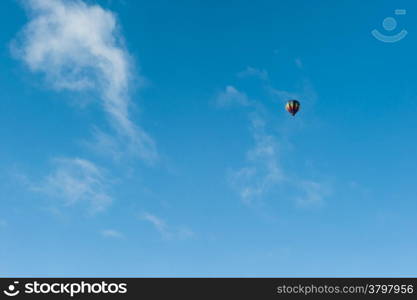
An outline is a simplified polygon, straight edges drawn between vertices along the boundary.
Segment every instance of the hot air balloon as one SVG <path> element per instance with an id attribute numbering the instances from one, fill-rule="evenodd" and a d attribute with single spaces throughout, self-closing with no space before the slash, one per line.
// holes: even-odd
<path id="1" fill-rule="evenodd" d="M 288 112 L 294 116 L 299 111 L 300 107 L 300 102 L 296 100 L 290 100 L 286 103 L 286 107 L 285 107 Z"/>

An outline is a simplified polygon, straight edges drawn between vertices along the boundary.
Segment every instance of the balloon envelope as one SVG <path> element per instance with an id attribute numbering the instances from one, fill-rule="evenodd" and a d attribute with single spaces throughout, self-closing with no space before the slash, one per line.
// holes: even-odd
<path id="1" fill-rule="evenodd" d="M 296 100 L 289 100 L 286 105 L 286 110 L 291 114 L 294 116 L 299 110 L 300 108 L 300 102 Z"/>

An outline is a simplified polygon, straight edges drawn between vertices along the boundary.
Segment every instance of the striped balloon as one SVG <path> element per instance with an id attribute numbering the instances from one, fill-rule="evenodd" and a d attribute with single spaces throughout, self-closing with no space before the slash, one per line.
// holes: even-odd
<path id="1" fill-rule="evenodd" d="M 286 105 L 286 110 L 294 116 L 299 110 L 300 109 L 300 105 L 299 101 L 295 100 L 289 100 Z"/>

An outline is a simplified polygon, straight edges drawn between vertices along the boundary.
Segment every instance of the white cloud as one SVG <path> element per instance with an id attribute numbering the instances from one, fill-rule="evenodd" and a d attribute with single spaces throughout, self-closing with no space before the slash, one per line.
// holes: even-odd
<path id="1" fill-rule="evenodd" d="M 2 219 L 0 219 L 0 229 L 6 227 L 8 223 L 7 222 L 6 220 Z"/>
<path id="2" fill-rule="evenodd" d="M 194 232 L 188 228 L 186 227 L 176 227 L 172 228 L 168 226 L 164 220 L 157 216 L 153 214 L 147 212 L 143 212 L 139 217 L 140 220 L 146 221 L 153 225 L 155 229 L 159 232 L 164 239 L 185 239 L 190 238 L 194 236 Z"/>
<path id="3" fill-rule="evenodd" d="M 80 158 L 62 158 L 54 160 L 55 168 L 52 172 L 43 179 L 41 183 L 32 186 L 32 190 L 43 193 L 51 197 L 62 199 L 65 206 L 70 206 L 81 203 L 87 204 L 92 212 L 102 211 L 111 204 L 112 198 L 107 192 L 109 181 L 104 171 L 91 162 Z"/>
<path id="4" fill-rule="evenodd" d="M 226 86 L 225 90 L 221 92 L 217 95 L 216 100 L 217 103 L 219 107 L 234 105 L 248 106 L 251 104 L 246 94 L 239 91 L 234 87 L 232 86 Z"/>
<path id="5" fill-rule="evenodd" d="M 278 184 L 285 179 L 284 173 L 280 165 L 279 158 L 279 144 L 275 136 L 268 134 L 266 127 L 266 121 L 263 115 L 263 108 L 261 104 L 249 99 L 246 94 L 238 90 L 232 86 L 227 86 L 224 92 L 217 95 L 217 102 L 222 104 L 218 106 L 229 106 L 233 104 L 250 107 L 254 110 L 249 114 L 250 128 L 251 135 L 254 141 L 254 146 L 246 154 L 246 165 L 238 170 L 232 171 L 229 175 L 229 181 L 232 186 L 237 192 L 244 203 L 251 204 L 255 199 L 259 199 L 275 185 Z M 249 71 L 254 72 L 252 67 Z"/>
<path id="6" fill-rule="evenodd" d="M 303 192 L 302 196 L 297 197 L 296 201 L 299 206 L 315 206 L 322 205 L 326 196 L 330 195 L 330 190 L 328 185 L 317 181 L 308 180 L 304 180 L 298 183 L 299 189 Z"/>
<path id="7" fill-rule="evenodd" d="M 269 86 L 269 91 L 280 100 L 280 101 L 285 102 L 291 99 L 301 99 L 301 98 L 299 93 L 291 92 L 285 90 L 281 90 L 270 87 Z"/>
<path id="8" fill-rule="evenodd" d="M 251 76 L 260 78 L 262 80 L 268 80 L 269 78 L 268 72 L 266 70 L 262 70 L 258 69 L 248 66 L 245 70 L 238 73 L 237 76 L 240 78 L 249 77 Z"/>
<path id="9" fill-rule="evenodd" d="M 113 13 L 97 5 L 89 5 L 79 0 L 28 0 L 23 3 L 30 16 L 30 21 L 25 27 L 13 45 L 13 50 L 17 57 L 24 61 L 33 72 L 39 72 L 44 74 L 49 85 L 58 90 L 70 90 L 74 91 L 93 90 L 99 93 L 102 106 L 117 135 L 114 140 L 118 142 L 118 148 L 138 156 L 147 161 L 153 161 L 157 158 L 155 143 L 141 128 L 133 123 L 129 114 L 130 98 L 129 83 L 132 79 L 132 61 L 122 42 L 122 37 L 119 32 L 117 21 Z"/>
<path id="10" fill-rule="evenodd" d="M 265 124 L 265 120 L 257 113 L 253 113 L 251 117 L 250 129 L 254 140 L 254 147 L 247 152 L 247 161 L 248 165 L 232 173 L 230 178 L 232 185 L 238 192 L 241 198 L 245 203 L 250 204 L 253 200 L 262 196 L 273 186 L 282 182 L 285 178 L 284 173 L 279 162 L 279 146 L 278 142 L 274 136 L 266 133 Z"/>
<path id="11" fill-rule="evenodd" d="M 113 238 L 117 239 L 124 238 L 124 235 L 120 232 L 116 230 L 112 229 L 107 229 L 103 230 L 99 233 L 104 237 L 109 238 Z"/>
<path id="12" fill-rule="evenodd" d="M 303 64 L 301 59 L 300 58 L 296 58 L 295 61 L 296 66 L 300 69 L 304 68 L 303 67 Z"/>
<path id="13" fill-rule="evenodd" d="M 158 158 L 158 156 L 155 144 L 153 140 L 145 131 L 138 127 L 135 127 L 135 136 L 131 136 L 131 140 L 126 140 L 126 137 L 122 135 L 113 135 L 105 132 L 97 128 L 93 128 L 93 137 L 92 141 L 86 143 L 88 147 L 98 153 L 110 156 L 115 160 L 119 161 L 124 158 L 126 153 L 129 153 L 135 155 L 139 155 L 142 159 L 148 163 L 154 163 Z"/>
<path id="14" fill-rule="evenodd" d="M 163 234 L 167 233 L 167 226 L 164 221 L 156 216 L 149 213 L 143 213 L 141 217 L 141 219 L 149 222 L 161 233 Z"/>
<path id="15" fill-rule="evenodd" d="M 248 98 L 244 92 L 238 90 L 234 87 L 228 86 L 222 94 L 218 95 L 217 99 L 222 103 L 252 107 L 252 112 L 248 114 L 250 132 L 254 143 L 252 148 L 247 151 L 245 165 L 240 169 L 233 171 L 229 174 L 229 180 L 233 189 L 237 191 L 242 201 L 247 204 L 252 204 L 255 200 L 259 200 L 269 192 L 275 188 L 284 184 L 294 190 L 299 196 L 294 197 L 297 205 L 302 207 L 323 204 L 325 198 L 331 193 L 328 185 L 315 180 L 307 180 L 297 174 L 293 175 L 282 167 L 281 161 L 280 144 L 279 137 L 268 128 L 268 119 L 265 108 L 262 103 L 254 101 Z M 310 83 L 305 80 L 301 93 L 292 93 L 282 90 L 274 89 L 269 83 L 263 87 L 275 97 L 279 97 L 282 100 L 287 100 L 291 98 L 297 98 L 301 94 L 304 100 L 314 102 L 317 97 Z"/>
<path id="16" fill-rule="evenodd" d="M 277 89 L 269 85 L 265 87 L 271 94 L 279 100 L 284 103 L 291 99 L 298 99 L 302 101 L 302 105 L 315 103 L 318 97 L 315 90 L 312 85 L 310 81 L 306 79 L 302 83 L 300 89 L 295 92 L 289 92 L 291 91 Z"/>

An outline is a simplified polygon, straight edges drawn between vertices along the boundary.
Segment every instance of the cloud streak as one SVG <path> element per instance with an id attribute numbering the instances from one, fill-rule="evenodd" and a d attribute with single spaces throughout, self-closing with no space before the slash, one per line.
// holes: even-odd
<path id="1" fill-rule="evenodd" d="M 177 239 L 185 239 L 190 238 L 194 236 L 194 232 L 186 227 L 174 227 L 176 228 L 169 227 L 165 221 L 159 217 L 153 214 L 145 212 L 138 216 L 140 220 L 145 221 L 149 223 L 160 233 L 163 238 L 168 240 Z"/>
<path id="2" fill-rule="evenodd" d="M 275 188 L 282 186 L 290 187 L 295 194 L 295 201 L 298 206 L 303 207 L 320 205 L 324 203 L 324 199 L 330 194 L 330 189 L 324 184 L 315 180 L 307 180 L 296 174 L 292 174 L 283 168 L 281 154 L 281 145 L 277 135 L 268 130 L 268 120 L 265 108 L 263 104 L 251 99 L 242 91 L 233 86 L 227 86 L 224 91 L 218 94 L 216 98 L 219 107 L 223 107 L 238 106 L 251 108 L 251 112 L 248 114 L 249 128 L 253 142 L 253 147 L 247 151 L 245 164 L 242 168 L 230 172 L 228 177 L 232 188 L 236 191 L 244 203 L 250 205 L 257 201 L 261 200 L 264 196 Z M 293 93 L 283 90 L 277 90 L 268 82 L 264 87 L 273 97 L 283 101 L 303 95 L 303 99 L 314 102 L 317 96 L 308 81 L 305 81 L 301 93 Z M 269 81 L 266 71 L 261 71 L 253 68 L 248 68 L 244 71 L 237 74 L 239 78 L 247 76 L 257 76 L 265 81 Z"/>
<path id="3" fill-rule="evenodd" d="M 55 167 L 51 173 L 44 178 L 39 184 L 32 186 L 32 190 L 45 194 L 53 198 L 62 199 L 64 206 L 73 206 L 77 204 L 87 204 L 93 213 L 102 211 L 108 207 L 112 202 L 112 198 L 107 191 L 110 181 L 105 175 L 105 171 L 89 161 L 77 158 L 72 159 L 66 158 L 61 158 L 53 160 Z"/>
<path id="4" fill-rule="evenodd" d="M 23 61 L 32 71 L 44 74 L 48 84 L 57 90 L 83 91 L 92 90 L 98 93 L 101 100 L 101 104 L 116 135 L 107 137 L 107 142 L 111 138 L 113 147 L 117 144 L 119 149 L 139 157 L 148 162 L 156 161 L 157 155 L 155 143 L 149 135 L 132 121 L 129 109 L 131 104 L 130 93 L 130 82 L 132 78 L 132 65 L 130 55 L 123 46 L 122 37 L 118 29 L 117 21 L 113 13 L 97 5 L 89 5 L 79 0 L 64 1 L 60 0 L 28 0 L 23 3 L 31 19 L 15 41 L 12 48 L 15 55 Z M 97 142 L 102 142 L 104 137 L 98 136 Z"/>
<path id="5" fill-rule="evenodd" d="M 101 235 L 106 238 L 119 239 L 124 238 L 124 235 L 120 232 L 116 230 L 112 229 L 105 229 L 100 232 Z"/>
<path id="6" fill-rule="evenodd" d="M 323 204 L 325 197 L 331 193 L 330 188 L 326 185 L 316 181 L 308 180 L 304 180 L 299 183 L 299 186 L 303 194 L 299 196 L 296 200 L 298 205 L 302 207 L 313 206 L 318 206 Z"/>
<path id="7" fill-rule="evenodd" d="M 248 66 L 245 70 L 238 73 L 237 75 L 239 78 L 252 77 L 257 77 L 262 80 L 266 81 L 269 80 L 269 75 L 267 71 L 258 69 Z"/>
<path id="8" fill-rule="evenodd" d="M 277 140 L 273 135 L 267 134 L 265 127 L 265 122 L 257 111 L 250 116 L 250 129 L 252 137 L 254 141 L 254 147 L 249 150 L 246 155 L 248 165 L 232 173 L 229 179 L 233 187 L 239 194 L 241 198 L 246 204 L 250 204 L 253 200 L 261 197 L 273 186 L 280 183 L 285 180 L 285 176 L 279 161 L 279 144 Z"/>
<path id="9" fill-rule="evenodd" d="M 7 227 L 8 224 L 6 220 L 2 219 L 0 219 L 0 229 Z"/>
<path id="10" fill-rule="evenodd" d="M 225 107 L 233 105 L 244 106 L 250 106 L 251 104 L 246 94 L 239 91 L 233 86 L 226 86 L 226 88 L 216 96 L 216 104 L 220 107 Z"/>

